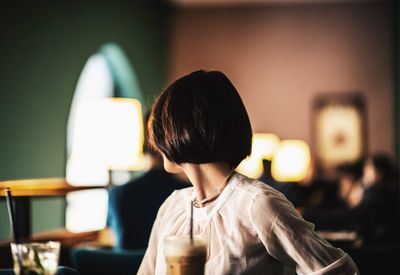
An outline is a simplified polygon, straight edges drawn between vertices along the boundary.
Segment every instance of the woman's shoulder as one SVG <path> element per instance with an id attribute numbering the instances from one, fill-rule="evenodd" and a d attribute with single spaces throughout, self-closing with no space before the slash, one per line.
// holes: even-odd
<path id="1" fill-rule="evenodd" d="M 265 183 L 259 180 L 250 178 L 240 174 L 239 173 L 237 178 L 239 182 L 237 189 L 239 194 L 247 194 L 247 199 L 251 199 L 252 203 L 252 209 L 256 212 L 261 211 L 268 212 L 274 215 L 290 208 L 292 210 L 293 206 L 282 193 Z"/>
<path id="2" fill-rule="evenodd" d="M 161 211 L 170 211 L 173 209 L 184 209 L 184 207 L 181 207 L 187 204 L 188 197 L 189 199 L 193 193 L 193 187 L 186 187 L 186 188 L 175 190 L 169 195 L 160 208 Z"/>
<path id="3" fill-rule="evenodd" d="M 176 190 L 171 194 L 171 198 L 172 197 L 176 200 L 186 199 L 193 194 L 193 186 L 192 186 L 181 189 L 177 190 Z"/>
<path id="4" fill-rule="evenodd" d="M 266 183 L 257 179 L 253 179 L 239 173 L 238 172 L 236 177 L 238 184 L 237 183 L 237 188 L 240 192 L 244 192 L 250 194 L 252 197 L 262 199 L 272 199 L 276 197 L 281 198 L 285 198 L 283 194 Z"/>

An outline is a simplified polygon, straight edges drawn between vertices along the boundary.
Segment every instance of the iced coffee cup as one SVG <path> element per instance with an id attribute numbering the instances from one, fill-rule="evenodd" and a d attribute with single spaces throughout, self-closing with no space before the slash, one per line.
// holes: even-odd
<path id="1" fill-rule="evenodd" d="M 204 269 L 207 253 L 207 240 L 201 237 L 195 236 L 191 240 L 189 236 L 167 236 L 164 241 L 164 251 L 167 265 L 168 275 L 204 275 Z"/>

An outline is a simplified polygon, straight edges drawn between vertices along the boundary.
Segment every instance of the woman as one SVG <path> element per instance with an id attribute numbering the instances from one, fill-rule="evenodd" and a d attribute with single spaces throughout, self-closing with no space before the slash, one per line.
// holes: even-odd
<path id="1" fill-rule="evenodd" d="M 163 239 L 169 235 L 187 235 L 190 231 L 191 203 L 195 206 L 193 212 L 193 233 L 204 237 L 209 241 L 205 274 L 282 274 L 285 266 L 294 267 L 299 274 L 358 274 L 357 268 L 349 256 L 341 250 L 333 247 L 313 231 L 314 225 L 304 221 L 287 199 L 280 193 L 262 182 L 248 178 L 234 171 L 236 167 L 251 151 L 252 132 L 249 118 L 239 94 L 226 76 L 218 71 L 196 71 L 177 80 L 160 95 L 153 108 L 149 123 L 150 142 L 163 156 L 165 169 L 172 173 L 183 171 L 194 186 L 173 192 L 160 208 L 150 236 L 149 244 L 138 274 L 166 274 L 166 266 L 163 251 Z"/>

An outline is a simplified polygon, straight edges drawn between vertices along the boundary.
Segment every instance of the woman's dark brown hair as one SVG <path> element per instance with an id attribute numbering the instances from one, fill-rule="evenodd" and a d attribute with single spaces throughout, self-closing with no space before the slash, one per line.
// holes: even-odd
<path id="1" fill-rule="evenodd" d="M 207 72 L 200 70 L 187 75 L 175 81 L 158 97 L 153 107 L 149 121 L 149 143 L 174 163 L 205 163 L 221 161 L 230 164 L 233 169 L 251 152 L 252 130 L 248 115 L 239 94 L 231 82 L 222 72 L 216 71 Z"/>

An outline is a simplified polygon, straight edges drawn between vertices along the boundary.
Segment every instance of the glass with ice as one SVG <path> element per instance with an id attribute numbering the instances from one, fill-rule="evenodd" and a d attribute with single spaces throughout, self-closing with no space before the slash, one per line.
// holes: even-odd
<path id="1" fill-rule="evenodd" d="M 60 250 L 60 243 L 58 242 L 51 241 L 49 242 L 41 243 L 37 242 L 27 243 L 11 243 L 11 248 L 14 264 L 14 272 L 18 275 L 52 275 L 56 274 L 58 266 Z"/>

